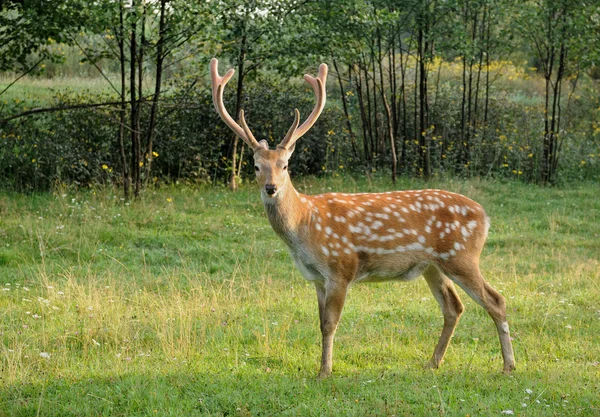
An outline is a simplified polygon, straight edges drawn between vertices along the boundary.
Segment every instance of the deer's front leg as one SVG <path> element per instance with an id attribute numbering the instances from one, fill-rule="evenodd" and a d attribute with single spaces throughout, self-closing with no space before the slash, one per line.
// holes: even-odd
<path id="1" fill-rule="evenodd" d="M 346 284 L 329 284 L 316 284 L 319 309 L 320 325 L 322 336 L 322 353 L 321 366 L 319 374 L 319 378 L 326 378 L 332 373 L 332 357 L 334 337 L 340 319 L 346 296 L 347 288 Z"/>

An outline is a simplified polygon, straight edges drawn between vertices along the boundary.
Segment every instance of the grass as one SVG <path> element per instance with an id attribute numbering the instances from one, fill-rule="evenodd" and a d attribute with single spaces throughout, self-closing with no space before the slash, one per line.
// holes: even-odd
<path id="1" fill-rule="evenodd" d="M 399 415 L 500 415 L 509 411 L 524 416 L 573 415 L 599 415 L 600 335 L 600 213 L 599 186 L 590 183 L 560 190 L 510 183 L 444 181 L 426 185 L 464 193 L 482 203 L 492 218 L 492 227 L 481 265 L 487 280 L 506 296 L 518 370 L 511 376 L 501 375 L 502 362 L 495 328 L 487 314 L 461 291 L 466 310 L 440 370 L 423 370 L 441 331 L 442 316 L 424 281 L 360 285 L 351 289 L 336 340 L 333 378 L 316 381 L 320 344 L 314 288 L 297 273 L 284 246 L 270 229 L 254 185 L 233 194 L 223 189 L 182 187 L 148 191 L 143 200 L 128 204 L 112 189 L 78 192 L 58 190 L 52 194 L 0 195 L 0 416 L 143 415 L 315 415 Z M 386 181 L 358 182 L 348 179 L 296 180 L 297 187 L 311 194 L 328 191 L 382 191 L 394 188 Z M 404 181 L 398 188 L 423 188 L 426 184 Z"/>
<path id="2" fill-rule="evenodd" d="M 53 101 L 57 93 L 72 92 L 97 95 L 101 93 L 114 93 L 107 81 L 101 78 L 76 78 L 78 77 L 65 78 L 57 77 L 50 79 L 31 77 L 25 77 L 13 85 L 0 96 L 0 112 L 3 105 L 9 105 L 15 107 L 19 110 L 23 111 L 33 107 L 50 105 Z M 4 90 L 9 84 L 13 82 L 16 76 L 10 77 L 0 74 L 0 92 Z"/>

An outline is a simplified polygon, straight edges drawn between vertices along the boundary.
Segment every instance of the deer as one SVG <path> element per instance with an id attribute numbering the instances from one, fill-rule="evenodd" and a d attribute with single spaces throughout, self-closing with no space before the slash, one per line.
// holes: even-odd
<path id="1" fill-rule="evenodd" d="M 243 109 L 239 115 L 239 124 L 230 116 L 223 103 L 223 89 L 234 74 L 233 68 L 220 77 L 218 70 L 218 60 L 214 57 L 210 63 L 213 102 L 217 112 L 225 123 L 253 152 L 254 168 L 266 214 L 272 228 L 285 244 L 297 268 L 305 279 L 313 283 L 316 289 L 322 344 L 319 378 L 326 378 L 332 374 L 334 337 L 341 317 L 349 286 L 356 283 L 377 282 L 392 280 L 411 281 L 423 275 L 443 314 L 443 326 L 439 340 L 426 367 L 439 368 L 464 308 L 454 284 L 463 289 L 474 301 L 485 309 L 496 325 L 502 353 L 504 373 L 511 373 L 515 366 L 504 297 L 486 282 L 480 271 L 479 260 L 490 226 L 490 220 L 481 205 L 462 195 L 437 189 L 411 190 L 376 193 L 332 193 L 309 195 L 299 193 L 291 182 L 288 165 L 297 141 L 312 127 L 324 109 L 326 98 L 327 64 L 320 64 L 317 77 L 306 74 L 303 79 L 314 89 L 316 105 L 306 120 L 300 126 L 300 113 L 296 108 L 294 122 L 281 142 L 272 150 L 266 140 L 257 141 L 246 123 Z"/>

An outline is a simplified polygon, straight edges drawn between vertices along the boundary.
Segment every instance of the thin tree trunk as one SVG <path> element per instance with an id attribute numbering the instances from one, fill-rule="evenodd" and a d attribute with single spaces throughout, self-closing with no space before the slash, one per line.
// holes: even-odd
<path id="1" fill-rule="evenodd" d="M 423 22 L 421 24 L 419 30 L 419 38 L 418 40 L 419 50 L 418 54 L 419 58 L 419 71 L 420 75 L 419 80 L 419 124 L 420 128 L 419 133 L 419 167 L 425 179 L 429 179 L 431 174 L 430 165 L 430 150 L 428 128 L 428 111 L 427 94 L 428 90 L 427 83 L 427 71 L 426 55 L 429 48 L 429 43 L 426 39 L 429 29 L 428 14 L 428 10 L 424 10 Z"/>
<path id="2" fill-rule="evenodd" d="M 119 134 L 118 138 L 122 169 L 124 199 L 129 200 L 130 184 L 131 179 L 130 179 L 127 159 L 124 142 L 126 110 L 126 75 L 125 50 L 124 39 L 125 35 L 124 20 L 124 2 L 121 0 L 119 7 L 119 36 L 118 43 L 119 51 L 120 73 L 121 83 L 120 100 L 121 98 L 119 121 Z"/>
<path id="3" fill-rule="evenodd" d="M 138 174 L 134 188 L 134 194 L 137 199 L 141 193 L 142 185 L 142 170 L 143 162 L 142 155 L 141 124 L 143 97 L 143 69 L 145 46 L 146 41 L 145 30 L 147 7 L 145 0 L 142 0 L 142 17 L 140 31 L 140 43 L 138 49 L 139 49 L 137 65 L 138 69 L 138 104 L 137 108 L 138 108 L 136 120 L 136 131 L 137 151 L 138 153 L 137 158 L 139 162 Z"/>
<path id="4" fill-rule="evenodd" d="M 392 182 L 396 184 L 397 166 L 397 160 L 394 131 L 393 120 L 390 107 L 385 93 L 384 76 L 382 64 L 381 35 L 380 29 L 378 23 L 377 28 L 378 61 L 380 76 L 380 90 L 386 116 L 387 123 L 388 137 L 390 145 L 390 150 L 392 166 Z M 374 72 L 374 80 L 376 75 Z"/>
<path id="5" fill-rule="evenodd" d="M 154 93 L 150 113 L 150 119 L 148 129 L 148 136 L 146 150 L 146 173 L 145 178 L 147 184 L 150 180 L 153 157 L 153 144 L 156 133 L 156 117 L 161 90 L 164 55 L 164 46 L 166 31 L 166 6 L 167 0 L 160 0 L 159 34 L 156 55 L 156 75 Z"/>
<path id="6" fill-rule="evenodd" d="M 400 92 L 402 101 L 401 105 L 402 117 L 402 131 L 401 138 L 402 144 L 400 164 L 400 169 L 405 173 L 407 166 L 407 161 L 406 148 L 408 135 L 407 114 L 407 108 L 406 85 L 405 86 L 406 78 L 406 66 L 404 60 L 401 38 L 400 40 L 399 48 L 400 56 L 400 71 L 401 79 Z"/>
<path id="7" fill-rule="evenodd" d="M 246 54 L 246 49 L 247 35 L 244 27 L 244 34 L 241 39 L 240 52 L 238 58 L 238 81 L 237 85 L 235 115 L 237 119 L 239 119 L 242 102 L 244 71 L 244 66 Z M 237 175 L 236 169 L 238 137 L 234 135 L 232 140 L 231 165 L 231 175 L 229 183 L 230 188 L 233 192 L 237 190 L 237 183 L 236 179 Z"/>
<path id="8" fill-rule="evenodd" d="M 139 106 L 136 95 L 136 71 L 137 49 L 137 27 L 136 16 L 133 16 L 131 24 L 130 51 L 130 89 L 131 111 L 131 168 L 132 184 L 137 184 L 140 176 L 139 155 L 139 141 L 137 136 L 139 132 L 137 122 L 138 118 Z M 134 13 L 137 6 L 138 6 L 138 2 L 134 0 L 132 7 Z M 138 197 L 139 190 L 134 188 L 134 197 Z"/>
<path id="9" fill-rule="evenodd" d="M 396 70 L 395 47 L 395 36 L 394 31 L 390 28 L 390 42 L 388 50 L 389 82 L 390 87 L 391 91 L 391 106 L 393 119 L 394 135 L 396 137 L 398 136 L 399 124 L 398 118 L 397 101 L 397 89 Z"/>
<path id="10" fill-rule="evenodd" d="M 340 92 L 342 99 L 343 109 L 347 123 L 347 127 L 350 137 L 351 144 L 354 156 L 358 158 L 358 153 L 352 128 L 351 121 L 348 110 L 347 99 L 343 84 L 342 78 L 336 62 L 335 58 L 332 57 L 334 68 L 336 72 L 337 78 L 339 84 Z"/>
<path id="11" fill-rule="evenodd" d="M 377 151 L 377 161 L 379 166 L 381 167 L 383 163 L 383 138 L 380 138 L 379 131 L 379 126 L 377 106 L 377 94 L 376 71 L 375 41 L 374 35 L 371 38 L 371 49 L 370 47 L 371 56 L 373 88 L 373 119 L 375 138 L 376 145 Z"/>
<path id="12" fill-rule="evenodd" d="M 360 112 L 361 116 L 361 123 L 363 134 L 363 145 L 365 160 L 368 164 L 370 160 L 369 140 L 368 133 L 368 121 L 365 108 L 363 92 L 362 85 L 362 80 L 359 68 L 356 72 L 356 88 L 358 96 Z"/>
<path id="13" fill-rule="evenodd" d="M 367 116 L 369 130 L 370 146 L 371 155 L 370 156 L 370 160 L 377 155 L 377 151 L 374 143 L 373 126 L 373 122 L 371 106 L 371 99 L 369 83 L 368 79 L 368 75 L 367 62 L 363 61 L 364 65 L 361 65 L 364 76 L 365 85 L 367 102 Z"/>
<path id="14" fill-rule="evenodd" d="M 564 72 L 566 53 L 566 46 L 563 39 L 561 43 L 559 57 L 559 63 L 555 82 L 553 90 L 553 96 L 551 130 L 552 135 L 549 145 L 549 162 L 550 166 L 549 173 L 549 183 L 554 184 L 557 179 L 556 167 L 558 163 L 557 144 L 559 132 L 560 114 L 560 109 L 561 89 Z"/>

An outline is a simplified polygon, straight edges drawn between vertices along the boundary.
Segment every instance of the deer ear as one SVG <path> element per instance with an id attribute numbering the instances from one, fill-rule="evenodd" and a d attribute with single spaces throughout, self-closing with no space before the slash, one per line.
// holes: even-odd
<path id="1" fill-rule="evenodd" d="M 264 140 L 262 140 L 258 142 L 260 146 L 266 150 L 269 150 L 269 146 L 267 141 L 263 139 Z"/>

